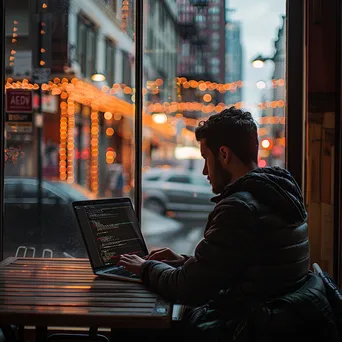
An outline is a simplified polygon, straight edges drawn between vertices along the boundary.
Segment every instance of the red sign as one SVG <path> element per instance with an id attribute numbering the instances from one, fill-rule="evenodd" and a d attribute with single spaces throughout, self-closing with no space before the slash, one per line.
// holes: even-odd
<path id="1" fill-rule="evenodd" d="M 32 113 L 33 107 L 32 92 L 31 90 L 13 89 L 7 89 L 6 92 L 6 112 L 13 113 Z"/>

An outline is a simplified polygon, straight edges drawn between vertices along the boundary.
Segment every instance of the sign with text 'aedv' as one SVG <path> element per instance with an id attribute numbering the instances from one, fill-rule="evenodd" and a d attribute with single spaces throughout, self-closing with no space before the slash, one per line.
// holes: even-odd
<path id="1" fill-rule="evenodd" d="M 33 94 L 31 90 L 19 89 L 7 89 L 6 92 L 6 112 L 9 113 L 32 113 L 33 107 Z"/>

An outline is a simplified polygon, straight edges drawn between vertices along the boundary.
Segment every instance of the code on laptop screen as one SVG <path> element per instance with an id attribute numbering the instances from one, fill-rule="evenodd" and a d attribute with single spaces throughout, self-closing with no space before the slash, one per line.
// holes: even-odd
<path id="1" fill-rule="evenodd" d="M 80 206 L 75 208 L 79 219 L 84 238 L 88 248 L 89 256 L 97 267 L 117 264 L 121 254 L 136 254 L 142 257 L 146 255 L 146 249 L 141 237 L 137 231 L 139 228 L 136 221 L 134 211 L 129 203 L 122 203 L 113 205 L 107 204 Z"/>

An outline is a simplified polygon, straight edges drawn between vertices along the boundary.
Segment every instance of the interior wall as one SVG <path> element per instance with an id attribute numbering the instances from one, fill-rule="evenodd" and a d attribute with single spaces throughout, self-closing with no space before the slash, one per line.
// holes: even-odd
<path id="1" fill-rule="evenodd" d="M 311 262 L 317 262 L 325 270 L 337 279 L 336 269 L 334 261 L 334 248 L 337 237 L 335 233 L 338 224 L 335 213 L 340 210 L 336 197 L 335 165 L 336 157 L 336 130 L 335 123 L 340 110 L 338 105 L 340 96 L 339 89 L 340 67 L 339 50 L 341 45 L 339 31 L 339 14 L 340 2 L 336 0 L 323 1 L 319 0 L 307 0 L 306 13 L 306 38 L 307 94 L 306 139 L 306 191 L 305 196 L 306 204 L 309 215 L 309 236 L 311 243 Z"/>

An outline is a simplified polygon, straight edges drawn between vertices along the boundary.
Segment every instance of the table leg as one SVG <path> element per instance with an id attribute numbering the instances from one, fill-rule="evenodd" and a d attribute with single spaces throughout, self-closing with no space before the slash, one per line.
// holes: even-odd
<path id="1" fill-rule="evenodd" d="M 46 342 L 47 340 L 48 334 L 47 327 L 36 327 L 35 332 L 36 333 L 35 342 Z"/>
<path id="2" fill-rule="evenodd" d="M 18 329 L 18 342 L 24 342 L 25 340 L 25 330 L 24 326 L 19 326 Z"/>

